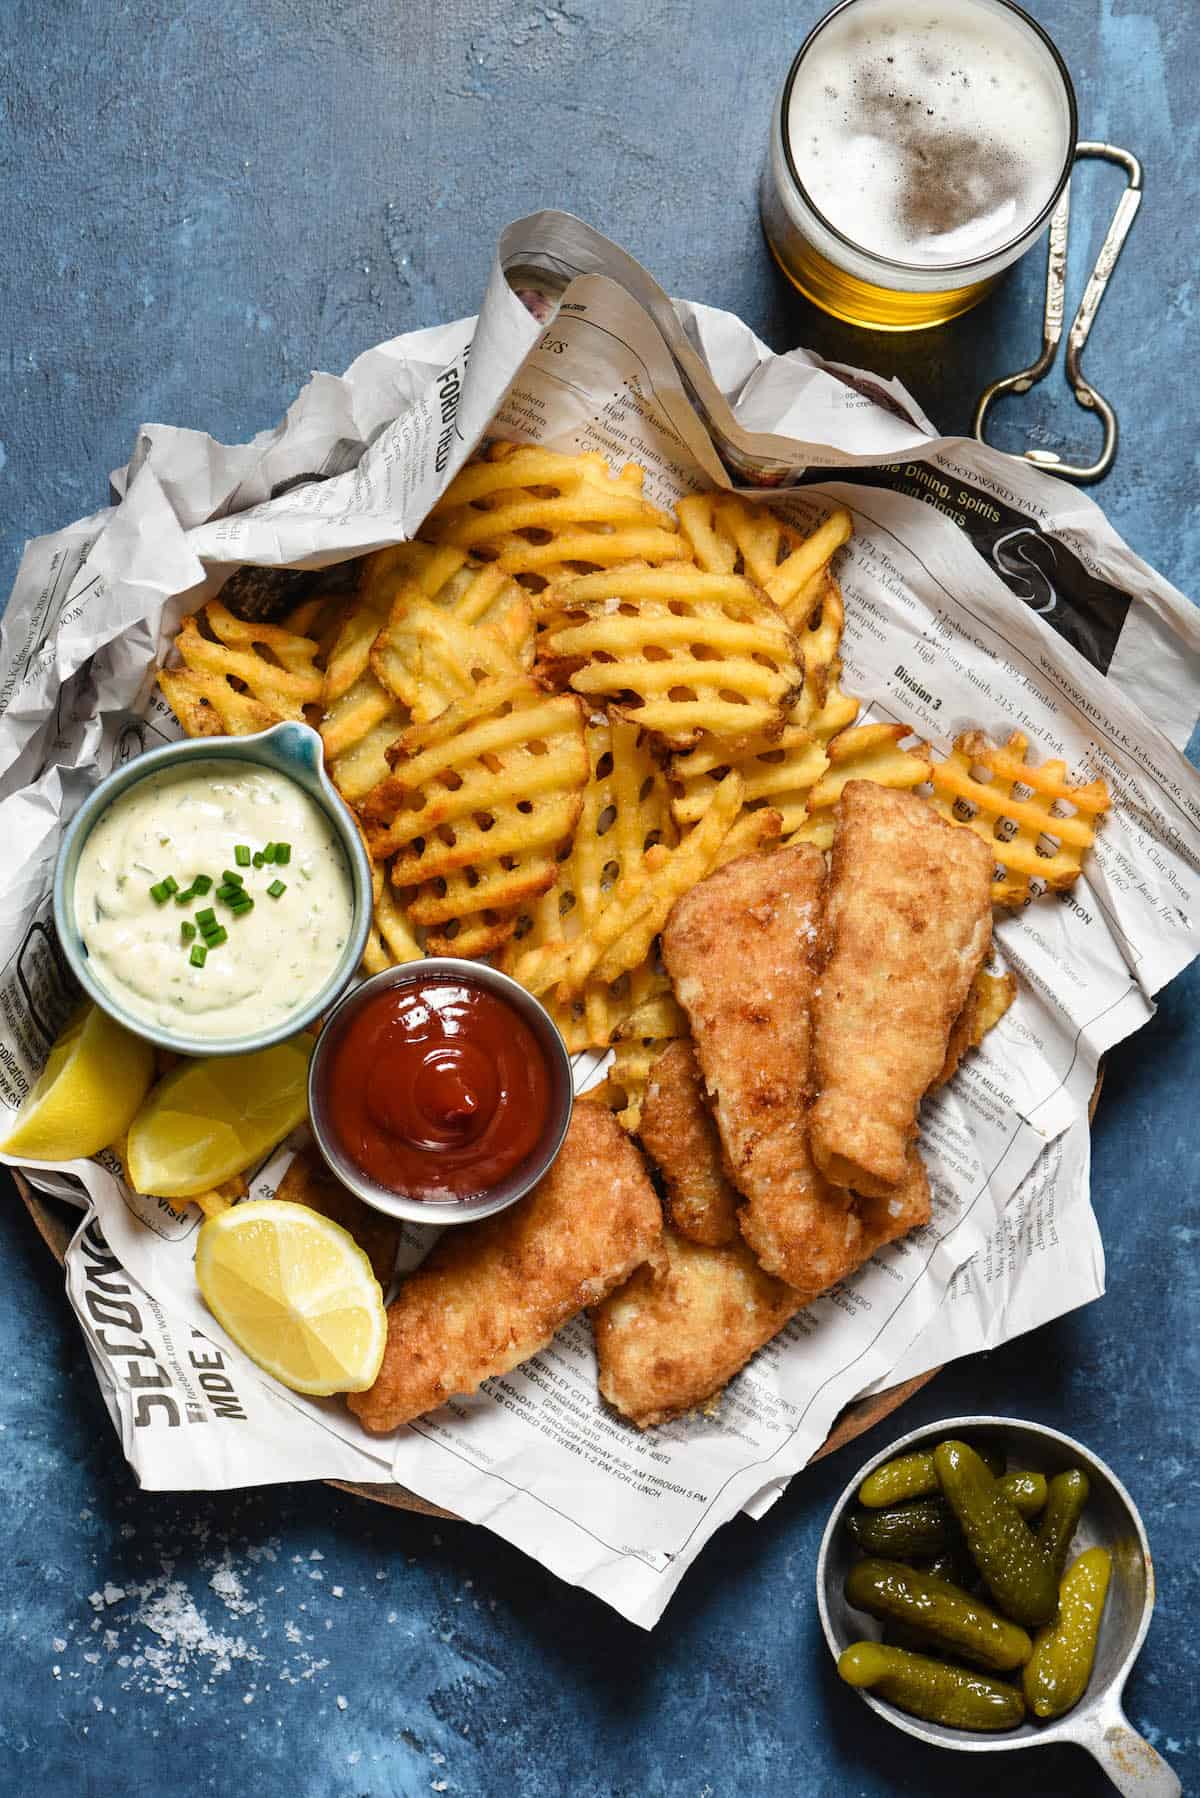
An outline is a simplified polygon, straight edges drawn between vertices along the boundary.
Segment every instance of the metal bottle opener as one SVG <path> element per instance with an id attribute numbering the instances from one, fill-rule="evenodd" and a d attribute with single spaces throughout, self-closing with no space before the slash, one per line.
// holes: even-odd
<path id="1" fill-rule="evenodd" d="M 1023 451 L 1023 457 L 1057 475 L 1080 482 L 1097 481 L 1110 470 L 1116 455 L 1119 433 L 1117 416 L 1111 404 L 1083 378 L 1080 361 L 1108 282 L 1144 197 L 1141 162 L 1127 150 L 1102 142 L 1081 141 L 1076 145 L 1075 158 L 1088 157 L 1108 160 L 1125 169 L 1129 181 L 1115 211 L 1068 335 L 1065 364 L 1067 379 L 1080 406 L 1097 413 L 1104 423 L 1104 443 L 1099 457 L 1089 465 L 1067 462 L 1054 451 L 1033 448 Z M 1070 203 L 1069 180 L 1050 220 L 1042 352 L 1028 368 L 990 383 L 979 399 L 973 423 L 973 436 L 985 444 L 985 419 L 994 400 L 1006 393 L 1026 393 L 1046 375 L 1054 363 L 1063 328 Z"/>

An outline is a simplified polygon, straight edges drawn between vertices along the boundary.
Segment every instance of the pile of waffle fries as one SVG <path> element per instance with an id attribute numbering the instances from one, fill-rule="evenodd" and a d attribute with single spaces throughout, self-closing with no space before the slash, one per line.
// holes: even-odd
<path id="1" fill-rule="evenodd" d="M 840 687 L 843 604 L 832 561 L 853 527 L 840 508 L 805 537 L 762 505 L 725 493 L 699 493 L 666 511 L 643 496 L 643 471 L 631 463 L 615 474 L 603 457 L 497 442 L 456 477 L 413 541 L 365 557 L 356 590 L 313 594 L 277 623 L 245 623 L 217 599 L 184 621 L 158 684 L 188 735 L 248 734 L 289 718 L 318 725 L 331 777 L 358 818 L 375 867 L 375 919 L 365 961 L 368 972 L 427 953 L 491 957 L 550 1007 L 571 1050 L 615 1048 L 604 1095 L 632 1129 L 649 1066 L 684 1024 L 657 959 L 657 939 L 675 899 L 732 857 L 799 841 L 829 847 L 838 795 L 852 778 L 923 792 L 944 817 L 986 838 L 996 859 L 995 903 L 1012 908 L 1074 881 L 1109 798 L 1103 781 L 1072 785 L 1062 762 L 1028 766 L 1019 733 L 998 747 L 969 731 L 941 759 L 898 724 L 856 723 L 861 704 Z M 993 992 L 981 997 L 976 1021 L 996 1012 Z"/>

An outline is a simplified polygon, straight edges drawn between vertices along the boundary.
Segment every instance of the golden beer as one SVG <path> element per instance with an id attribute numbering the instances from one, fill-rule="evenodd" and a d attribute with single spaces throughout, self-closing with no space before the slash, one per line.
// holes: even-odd
<path id="1" fill-rule="evenodd" d="M 1068 72 L 1050 38 L 1011 0 L 844 0 L 812 31 L 793 63 L 776 108 L 761 197 L 764 229 L 772 252 L 789 280 L 814 303 L 839 318 L 875 329 L 901 331 L 937 325 L 973 306 L 1042 234 L 1070 173 L 1077 128 L 1075 97 Z"/>

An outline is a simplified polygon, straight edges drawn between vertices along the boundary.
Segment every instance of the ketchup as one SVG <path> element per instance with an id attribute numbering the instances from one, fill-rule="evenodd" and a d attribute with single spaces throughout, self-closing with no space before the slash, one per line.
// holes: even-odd
<path id="1" fill-rule="evenodd" d="M 379 1185 L 413 1200 L 469 1199 L 497 1185 L 536 1149 L 547 1127 L 551 1105 L 551 1070 L 535 1033 L 513 1006 L 486 987 L 453 975 L 437 975 L 381 990 L 352 1012 L 330 1051 L 325 1113 L 344 1153 Z"/>

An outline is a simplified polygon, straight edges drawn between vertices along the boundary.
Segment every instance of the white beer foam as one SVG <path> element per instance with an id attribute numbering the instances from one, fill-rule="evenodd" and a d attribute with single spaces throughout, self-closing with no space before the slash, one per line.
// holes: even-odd
<path id="1" fill-rule="evenodd" d="M 824 27 L 796 74 L 786 124 L 795 167 L 810 199 L 830 224 L 862 248 L 895 262 L 949 267 L 993 253 L 1015 238 L 1048 202 L 1068 152 L 1069 110 L 1060 74 L 1044 44 L 1007 9 L 984 0 L 861 0 Z"/>

